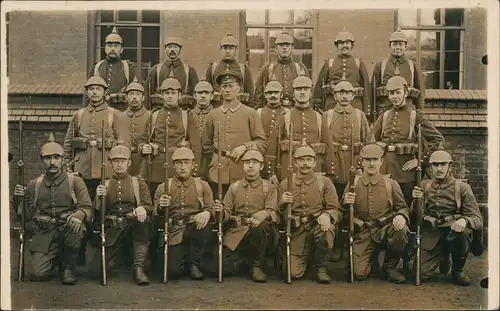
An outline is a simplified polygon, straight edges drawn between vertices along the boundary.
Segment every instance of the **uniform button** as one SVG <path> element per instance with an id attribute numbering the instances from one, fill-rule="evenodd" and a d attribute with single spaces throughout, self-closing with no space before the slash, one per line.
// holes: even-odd
<path id="1" fill-rule="evenodd" d="M 121 181 L 118 181 L 118 184 L 121 184 Z"/>
<path id="2" fill-rule="evenodd" d="M 119 189 L 121 189 L 121 186 L 118 186 Z"/>

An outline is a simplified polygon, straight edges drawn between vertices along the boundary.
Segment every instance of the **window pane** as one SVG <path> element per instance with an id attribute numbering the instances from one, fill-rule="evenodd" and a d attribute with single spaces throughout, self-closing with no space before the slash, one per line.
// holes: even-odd
<path id="1" fill-rule="evenodd" d="M 113 11 L 109 10 L 105 10 L 107 11 L 100 11 L 100 21 L 103 22 L 113 22 Z"/>
<path id="2" fill-rule="evenodd" d="M 410 59 L 415 62 L 416 62 L 417 57 L 416 54 L 417 54 L 416 51 L 405 51 L 405 56 L 409 59 Z"/>
<path id="3" fill-rule="evenodd" d="M 441 25 L 440 10 L 441 9 L 421 9 L 420 22 L 423 25 Z"/>
<path id="4" fill-rule="evenodd" d="M 124 48 L 121 58 L 123 60 L 128 60 L 133 62 L 137 62 L 137 49 L 135 48 Z"/>
<path id="5" fill-rule="evenodd" d="M 438 89 L 440 88 L 439 83 L 439 71 L 426 71 L 428 72 L 423 72 L 423 74 L 425 82 L 425 88 L 428 89 Z"/>
<path id="6" fill-rule="evenodd" d="M 265 22 L 265 11 L 263 10 L 246 10 L 246 23 L 249 24 L 264 24 Z"/>
<path id="7" fill-rule="evenodd" d="M 313 10 L 294 10 L 294 23 L 297 24 L 312 24 L 312 22 Z"/>
<path id="8" fill-rule="evenodd" d="M 445 52 L 445 56 L 444 65 L 445 70 L 461 70 L 461 61 L 462 53 L 460 52 Z"/>
<path id="9" fill-rule="evenodd" d="M 138 16 L 137 11 L 133 11 L 129 10 L 125 11 L 121 10 L 123 11 L 118 11 L 118 21 L 138 21 Z"/>
<path id="10" fill-rule="evenodd" d="M 410 26 L 416 26 L 417 24 L 417 10 L 415 9 L 399 9 L 398 12 L 398 23 L 401 27 Z"/>
<path id="11" fill-rule="evenodd" d="M 259 77 L 261 69 L 264 65 L 265 61 L 265 51 L 263 50 L 249 50 L 247 53 L 247 59 L 248 65 L 251 71 L 251 73 L 255 83 L 256 79 Z"/>
<path id="12" fill-rule="evenodd" d="M 312 29 L 294 29 L 294 48 L 297 49 L 312 49 L 312 33 L 313 33 Z"/>
<path id="13" fill-rule="evenodd" d="M 464 9 L 445 9 L 445 25 L 448 26 L 462 26 L 464 21 Z"/>
<path id="14" fill-rule="evenodd" d="M 142 47 L 159 47 L 160 43 L 160 28 L 158 27 L 143 27 L 142 30 Z"/>
<path id="15" fill-rule="evenodd" d="M 305 65 L 307 69 L 312 70 L 312 65 L 313 67 L 312 60 L 312 51 L 310 50 L 294 50 L 293 55 L 292 57 L 295 62 L 297 62 L 301 61 Z"/>
<path id="16" fill-rule="evenodd" d="M 142 21 L 145 23 L 160 23 L 160 11 L 154 11 L 146 10 L 142 12 Z"/>
<path id="17" fill-rule="evenodd" d="M 402 30 L 403 33 L 405 33 L 408 39 L 408 43 L 406 48 L 406 52 L 404 53 L 409 52 L 416 51 L 416 43 L 417 31 L 415 30 Z"/>
<path id="18" fill-rule="evenodd" d="M 440 32 L 432 31 L 421 31 L 420 34 L 420 39 L 421 49 L 424 50 L 435 50 L 439 49 L 438 41 L 440 37 Z"/>
<path id="19" fill-rule="evenodd" d="M 450 88 L 455 89 L 459 89 L 460 87 L 460 72 L 458 71 L 445 71 L 444 76 L 445 85 L 444 87 L 448 89 Z"/>
<path id="20" fill-rule="evenodd" d="M 269 13 L 269 23 L 289 24 L 293 22 L 291 19 L 291 11 L 287 10 L 270 10 Z"/>
<path id="21" fill-rule="evenodd" d="M 269 62 L 272 62 L 277 61 L 278 57 L 277 51 L 274 49 L 273 49 L 269 51 Z"/>
<path id="22" fill-rule="evenodd" d="M 137 47 L 137 29 L 135 28 L 121 28 L 117 27 L 118 32 L 121 37 L 122 37 L 123 41 L 123 46 L 126 47 Z"/>
<path id="23" fill-rule="evenodd" d="M 143 49 L 142 52 L 142 58 L 143 62 L 148 63 L 146 62 L 151 62 L 152 66 L 158 63 L 159 63 L 159 49 Z"/>
<path id="24" fill-rule="evenodd" d="M 461 30 L 448 30 L 446 31 L 445 32 L 445 50 L 449 50 L 458 51 L 463 50 L 463 47 L 461 41 Z"/>
<path id="25" fill-rule="evenodd" d="M 265 45 L 265 29 L 261 28 L 251 28 L 247 29 L 247 34 L 246 38 L 247 42 L 247 49 L 264 49 Z"/>
<path id="26" fill-rule="evenodd" d="M 439 61 L 439 52 L 435 50 L 421 50 L 421 64 L 420 66 L 422 71 L 435 71 L 435 70 L 439 71 L 440 66 Z"/>

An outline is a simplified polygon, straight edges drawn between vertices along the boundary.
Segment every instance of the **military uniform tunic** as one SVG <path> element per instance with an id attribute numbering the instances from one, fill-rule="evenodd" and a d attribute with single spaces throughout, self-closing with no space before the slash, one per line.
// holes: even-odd
<path id="1" fill-rule="evenodd" d="M 162 65 L 159 77 L 161 78 L 157 82 L 157 72 L 160 64 L 157 64 L 152 67 L 148 77 L 148 80 L 150 84 L 150 89 L 152 93 L 156 93 L 158 88 L 159 88 L 164 80 L 170 77 L 172 77 L 178 80 L 181 86 L 182 94 L 187 95 L 192 95 L 194 92 L 194 86 L 198 83 L 199 79 L 196 71 L 194 67 L 186 64 L 178 58 L 174 61 L 166 60 Z M 188 78 L 186 75 L 185 65 L 189 66 L 188 67 Z"/>
<path id="2" fill-rule="evenodd" d="M 290 109 L 281 106 L 273 107 L 268 104 L 265 107 L 261 108 L 260 119 L 266 136 L 268 140 L 274 131 L 278 131 L 279 123 L 282 119 L 287 110 Z M 264 159 L 267 171 L 262 176 L 270 176 L 273 174 L 277 174 L 275 157 L 270 157 L 266 154 Z M 276 135 L 277 140 L 278 139 L 278 135 Z M 269 140 L 268 145 L 269 147 Z"/>
<path id="3" fill-rule="evenodd" d="M 142 158 L 138 148 L 139 144 L 140 137 L 147 129 L 148 120 L 150 116 L 150 112 L 142 105 L 137 111 L 133 111 L 130 107 L 125 111 L 125 115 L 128 122 L 128 128 L 130 137 L 131 147 L 131 159 L 132 163 L 129 169 L 129 173 L 134 176 L 139 174 L 141 165 L 141 160 Z"/>
<path id="4" fill-rule="evenodd" d="M 196 136 L 191 138 L 191 148 L 196 156 L 196 165 L 195 169 L 193 173 L 194 176 L 202 177 L 204 180 L 208 180 L 208 163 L 206 162 L 206 158 L 202 157 L 202 149 L 201 140 L 203 135 L 204 125 L 207 118 L 209 112 L 213 111 L 213 107 L 210 105 L 203 109 L 196 107 L 190 111 L 195 120 L 195 124 L 197 125 L 198 133 Z"/>

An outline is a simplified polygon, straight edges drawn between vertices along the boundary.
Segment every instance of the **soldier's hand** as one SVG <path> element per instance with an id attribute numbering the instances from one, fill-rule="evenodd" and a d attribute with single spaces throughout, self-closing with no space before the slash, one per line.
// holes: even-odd
<path id="1" fill-rule="evenodd" d="M 282 204 L 284 204 L 293 203 L 294 199 L 293 193 L 289 192 L 284 192 L 281 198 Z"/>
<path id="2" fill-rule="evenodd" d="M 214 207 L 214 211 L 217 212 L 222 212 L 223 210 L 223 205 L 219 200 L 215 200 Z"/>
<path id="3" fill-rule="evenodd" d="M 401 215 L 396 215 L 393 219 L 393 226 L 396 231 L 403 229 L 406 223 L 406 219 Z"/>
<path id="4" fill-rule="evenodd" d="M 106 186 L 102 185 L 99 185 L 96 190 L 96 195 L 99 196 L 106 196 L 107 192 L 107 190 Z"/>
<path id="5" fill-rule="evenodd" d="M 14 195 L 17 196 L 24 196 L 25 194 L 25 187 L 21 185 L 17 184 L 14 189 Z"/>
<path id="6" fill-rule="evenodd" d="M 317 220 L 319 225 L 321 226 L 321 230 L 324 231 L 328 231 L 331 225 L 330 216 L 326 213 L 322 213 L 318 218 Z"/>
<path id="7" fill-rule="evenodd" d="M 421 199 L 423 197 L 423 193 L 422 189 L 416 186 L 415 186 L 412 192 L 412 197 L 415 199 Z"/>
<path id="8" fill-rule="evenodd" d="M 463 232 L 465 229 L 467 225 L 467 221 L 463 218 L 461 218 L 457 220 L 451 225 L 451 230 L 452 230 L 456 232 Z"/>
<path id="9" fill-rule="evenodd" d="M 142 154 L 147 155 L 151 154 L 152 152 L 152 146 L 148 144 L 144 144 L 142 147 Z"/>
<path id="10" fill-rule="evenodd" d="M 349 204 L 347 205 L 354 204 L 356 198 L 356 194 L 353 192 L 347 192 L 344 197 L 344 204 Z"/>
<path id="11" fill-rule="evenodd" d="M 246 151 L 246 146 L 242 145 L 235 148 L 231 151 L 230 157 L 234 162 L 238 162 L 241 157 L 243 156 Z"/>
<path id="12" fill-rule="evenodd" d="M 211 215 L 209 211 L 203 211 L 203 212 L 196 214 L 194 218 L 195 218 L 196 224 L 196 229 L 199 230 L 203 229 L 207 224 L 210 219 L 210 217 Z"/>
<path id="13" fill-rule="evenodd" d="M 260 225 L 261 222 L 269 217 L 269 213 L 265 210 L 261 210 L 261 211 L 254 213 L 251 218 L 251 223 L 254 228 Z"/>
<path id="14" fill-rule="evenodd" d="M 409 171 L 416 168 L 418 165 L 418 160 L 414 158 L 415 159 L 410 160 L 403 165 L 402 170 L 405 171 Z"/>
<path id="15" fill-rule="evenodd" d="M 133 213 L 137 218 L 138 221 L 142 223 L 143 222 L 144 222 L 147 216 L 147 212 L 145 208 L 141 206 L 138 206 L 138 207 L 134 209 Z"/>
<path id="16" fill-rule="evenodd" d="M 276 175 L 272 175 L 269 179 L 270 182 L 277 187 L 279 187 L 280 183 L 279 185 L 279 181 Z"/>
<path id="17" fill-rule="evenodd" d="M 69 216 L 67 222 L 68 228 L 70 231 L 71 232 L 76 234 L 80 229 L 82 225 L 82 220 L 81 220 L 76 217 L 72 216 Z"/>
<path id="18" fill-rule="evenodd" d="M 169 196 L 165 194 L 163 194 L 160 198 L 160 204 L 159 204 L 161 208 L 165 208 L 169 206 L 170 206 L 171 202 L 171 196 Z"/>

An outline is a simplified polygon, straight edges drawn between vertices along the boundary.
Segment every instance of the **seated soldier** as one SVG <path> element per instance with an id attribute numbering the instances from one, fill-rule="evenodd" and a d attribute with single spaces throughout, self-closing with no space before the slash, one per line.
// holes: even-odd
<path id="1" fill-rule="evenodd" d="M 415 187 L 413 191 L 413 199 L 424 199 L 421 245 L 422 249 L 421 268 L 421 281 L 427 281 L 436 276 L 438 268 L 443 261 L 448 261 L 451 252 L 452 264 L 452 280 L 456 285 L 468 286 L 472 283 L 463 271 L 470 247 L 474 255 L 480 256 L 482 252 L 482 242 L 480 238 L 476 240 L 476 233 L 481 233 L 483 220 L 472 190 L 468 184 L 453 177 L 450 172 L 452 160 L 451 155 L 445 151 L 439 150 L 431 154 L 429 161 L 433 177 L 432 179 L 422 181 L 421 187 Z M 449 265 L 440 273 L 448 274 Z"/>
<path id="2" fill-rule="evenodd" d="M 254 282 L 266 282 L 267 278 L 262 269 L 268 243 L 274 237 L 272 224 L 278 220 L 277 207 L 277 190 L 274 185 L 260 176 L 264 160 L 263 156 L 258 150 L 250 149 L 242 156 L 244 178 L 231 184 L 222 204 L 216 200 L 215 211 L 224 211 L 223 219 L 229 227 L 223 237 L 223 275 L 232 275 L 239 271 L 238 263 L 247 259 L 251 266 L 251 275 Z"/>
<path id="3" fill-rule="evenodd" d="M 151 198 L 146 183 L 142 177 L 129 175 L 127 171 L 131 164 L 131 153 L 129 148 L 123 145 L 119 145 L 112 148 L 108 156 L 113 172 L 111 179 L 105 181 L 105 185 L 97 186 L 96 210 L 97 222 L 105 221 L 106 238 L 105 242 L 106 252 L 106 271 L 115 268 L 118 261 L 125 259 L 120 256 L 122 251 L 126 250 L 131 239 L 133 247 L 133 262 L 135 273 L 135 280 L 137 285 L 149 285 L 149 280 L 144 270 L 144 263 L 147 256 L 149 243 L 153 228 L 152 223 L 148 216 L 152 210 Z M 98 279 L 101 275 L 101 254 L 99 250 L 94 249 L 95 253 L 89 267 L 89 278 Z M 103 198 L 105 201 L 105 219 L 100 219 L 100 210 Z M 97 246 L 96 241 L 92 241 L 93 246 Z"/>
<path id="4" fill-rule="evenodd" d="M 32 281 L 45 281 L 51 276 L 57 262 L 62 259 L 62 270 L 59 271 L 62 277 L 62 283 L 66 285 L 72 285 L 76 283 L 74 272 L 79 247 L 86 228 L 85 224 L 93 218 L 92 203 L 88 191 L 82 179 L 71 173 L 66 173 L 62 168 L 64 150 L 62 146 L 55 142 L 51 133 L 49 142 L 41 148 L 40 156 L 45 170 L 44 174 L 28 183 L 26 190 L 23 185 L 16 185 L 14 192 L 15 196 L 26 196 L 24 203 L 24 209 L 26 225 L 26 235 L 32 237 L 28 246 L 31 256 L 31 266 L 30 277 Z"/>
<path id="5" fill-rule="evenodd" d="M 167 180 L 168 193 L 165 193 L 165 183 L 160 184 L 157 188 L 155 194 L 155 204 L 154 215 L 158 217 L 155 221 L 162 222 L 163 226 L 165 222 L 163 217 L 165 208 L 168 208 L 169 217 L 168 266 L 167 273 L 173 277 L 178 277 L 185 273 L 187 264 L 190 277 L 196 280 L 203 279 L 204 275 L 199 267 L 207 249 L 207 245 L 210 240 L 211 228 L 207 225 L 210 219 L 214 203 L 211 189 L 208 183 L 198 178 L 192 177 L 192 172 L 195 166 L 195 156 L 191 149 L 183 146 L 174 151 L 172 158 L 175 173 L 173 178 Z M 165 247 L 164 243 L 160 243 L 160 248 Z"/>
<path id="6" fill-rule="evenodd" d="M 354 192 L 349 192 L 349 184 L 343 199 L 343 205 L 354 204 L 354 224 L 355 230 L 353 252 L 354 277 L 358 280 L 364 279 L 370 274 L 372 258 L 375 250 L 386 248 L 386 257 L 382 266 L 387 278 L 394 283 L 402 283 L 406 281 L 405 276 L 397 271 L 396 267 L 408 242 L 409 229 L 407 225 L 409 214 L 409 210 L 401 190 L 397 182 L 380 173 L 380 167 L 383 161 L 383 149 L 374 143 L 364 147 L 359 154 L 362 159 L 363 173 L 359 181 L 355 183 Z"/>
<path id="7" fill-rule="evenodd" d="M 281 197 L 280 204 L 280 210 L 286 214 L 287 204 L 292 204 L 291 216 L 292 220 L 291 245 L 291 276 L 296 279 L 301 278 L 304 274 L 309 263 L 313 261 L 313 266 L 316 270 L 318 283 L 330 283 L 331 279 L 327 272 L 327 266 L 333 247 L 336 227 L 342 219 L 342 211 L 340 207 L 335 187 L 330 179 L 314 172 L 316 165 L 316 152 L 304 143 L 294 153 L 295 165 L 297 172 L 293 177 L 293 185 L 288 185 L 288 179 L 282 180 L 280 188 Z"/>

